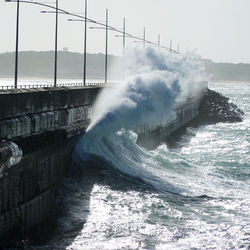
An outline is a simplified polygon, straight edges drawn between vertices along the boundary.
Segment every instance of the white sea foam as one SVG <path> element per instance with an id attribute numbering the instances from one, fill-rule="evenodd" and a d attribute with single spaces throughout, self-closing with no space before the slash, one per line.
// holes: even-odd
<path id="1" fill-rule="evenodd" d="M 91 123 L 88 129 L 89 131 L 100 122 L 103 131 L 105 125 L 109 126 L 108 130 L 111 131 L 110 126 L 115 126 L 115 129 L 123 128 L 132 130 L 136 127 L 144 123 L 153 124 L 160 124 L 164 121 L 168 121 L 174 119 L 173 106 L 178 102 L 185 101 L 186 98 L 199 95 L 203 87 L 200 83 L 204 78 L 203 69 L 196 55 L 191 53 L 183 54 L 170 54 L 165 51 L 150 47 L 145 49 L 135 48 L 127 51 L 125 59 L 125 73 L 126 79 L 118 84 L 104 89 L 98 99 L 95 105 Z"/>

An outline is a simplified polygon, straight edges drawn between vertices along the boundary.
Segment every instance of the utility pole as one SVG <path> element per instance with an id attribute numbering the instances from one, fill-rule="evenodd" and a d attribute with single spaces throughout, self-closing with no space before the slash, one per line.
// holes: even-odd
<path id="1" fill-rule="evenodd" d="M 143 45 L 145 49 L 145 45 L 146 35 L 146 31 L 144 26 L 143 35 Z"/>
<path id="2" fill-rule="evenodd" d="M 14 85 L 15 89 L 17 88 L 18 72 L 18 51 L 19 35 L 19 4 L 20 4 L 19 0 L 17 0 L 17 9 L 16 26 L 16 43 L 15 60 L 15 76 Z"/>
<path id="3" fill-rule="evenodd" d="M 126 29 L 125 31 L 126 25 L 126 21 L 124 17 L 123 20 L 123 58 L 125 54 L 125 37 Z"/>
<path id="4" fill-rule="evenodd" d="M 107 84 L 107 72 L 108 64 L 107 66 L 108 62 L 108 9 L 106 9 L 106 41 L 105 56 L 105 84 Z"/>
<path id="5" fill-rule="evenodd" d="M 122 67 L 122 79 L 124 79 L 124 75 L 125 61 L 125 40 L 126 26 L 126 21 L 124 17 L 123 20 L 123 52 Z"/>
<path id="6" fill-rule="evenodd" d="M 84 56 L 83 71 L 83 83 L 85 87 L 86 84 L 86 64 L 87 60 L 86 60 L 87 58 L 86 57 L 87 41 L 87 0 L 85 0 L 85 23 L 84 27 L 85 25 L 84 36 Z"/>
<path id="7" fill-rule="evenodd" d="M 55 32 L 55 55 L 54 70 L 54 87 L 56 87 L 57 83 L 57 47 L 58 31 L 58 0 L 56 0 L 56 17 Z"/>

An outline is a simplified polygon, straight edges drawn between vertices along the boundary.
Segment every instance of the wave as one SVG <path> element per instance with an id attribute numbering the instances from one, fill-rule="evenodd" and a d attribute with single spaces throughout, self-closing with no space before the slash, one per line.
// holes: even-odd
<path id="1" fill-rule="evenodd" d="M 202 65 L 201 67 L 197 56 L 191 53 L 183 54 L 167 54 L 160 50 L 150 47 L 143 49 L 135 48 L 128 51 L 125 59 L 126 71 L 125 70 L 126 79 L 119 84 L 107 87 L 102 92 L 98 98 L 94 106 L 90 125 L 86 134 L 81 137 L 76 147 L 74 155 L 74 160 L 81 164 L 98 160 L 99 164 L 107 164 L 124 173 L 134 177 L 139 178 L 162 191 L 185 194 L 187 192 L 186 188 L 183 184 L 183 176 L 186 172 L 179 173 L 178 164 L 183 165 L 189 164 L 182 159 L 178 163 L 175 156 L 172 160 L 172 153 L 168 152 L 167 148 L 164 144 L 153 151 L 148 151 L 136 144 L 137 138 L 136 130 L 144 125 L 153 126 L 157 126 L 168 123 L 174 120 L 176 116 L 175 111 L 175 106 L 185 101 L 192 96 L 199 96 L 203 88 L 198 84 L 204 77 Z"/>

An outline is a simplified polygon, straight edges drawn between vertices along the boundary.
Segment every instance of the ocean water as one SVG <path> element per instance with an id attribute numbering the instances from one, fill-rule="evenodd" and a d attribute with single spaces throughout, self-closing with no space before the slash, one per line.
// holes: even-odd
<path id="1" fill-rule="evenodd" d="M 83 168 L 76 167 L 71 177 L 66 180 L 59 194 L 56 215 L 54 219 L 55 228 L 49 239 L 39 244 L 42 249 L 204 249 L 249 249 L 250 245 L 250 106 L 250 83 L 214 83 L 209 85 L 210 88 L 228 97 L 245 112 L 243 123 L 221 123 L 197 128 L 190 128 L 178 143 L 177 148 L 168 149 L 166 145 L 161 145 L 151 152 L 141 148 L 141 164 L 147 165 L 150 157 L 153 168 L 161 167 L 165 173 L 162 177 L 171 187 L 168 191 L 163 191 L 140 179 L 122 173 L 100 159 L 93 160 Z M 132 145 L 130 153 L 131 166 L 137 166 Z M 172 186 L 176 186 L 173 193 Z M 136 162 L 132 163 L 134 157 Z"/>
<path id="2" fill-rule="evenodd" d="M 222 94 L 244 111 L 243 121 L 238 123 L 220 123 L 189 129 L 178 141 L 176 147 L 170 148 L 162 142 L 156 149 L 149 151 L 136 144 L 137 133 L 131 131 L 140 123 L 141 111 L 147 117 L 142 123 L 154 121 L 162 113 L 152 116 L 150 111 L 156 113 L 162 104 L 158 101 L 162 93 L 170 97 L 168 115 L 160 117 L 168 122 L 175 115 L 170 113 L 175 102 L 185 99 L 187 93 L 184 87 L 199 70 L 197 65 L 184 56 L 171 56 L 167 58 L 164 64 L 157 64 L 156 54 L 149 50 L 145 56 L 152 58 L 151 67 L 144 72 L 136 72 L 135 77 L 131 78 L 126 86 L 114 91 L 107 100 L 106 93 L 98 100 L 89 130 L 79 141 L 74 154 L 74 165 L 70 176 L 64 183 L 58 195 L 57 205 L 49 225 L 45 226 L 47 232 L 50 225 L 49 237 L 39 234 L 40 241 L 32 242 L 37 248 L 46 249 L 250 249 L 250 100 L 250 83 L 210 83 L 209 88 Z M 160 72 L 168 70 L 168 75 Z M 167 85 L 161 84 L 167 79 Z M 104 107 L 101 111 L 99 107 Z"/>

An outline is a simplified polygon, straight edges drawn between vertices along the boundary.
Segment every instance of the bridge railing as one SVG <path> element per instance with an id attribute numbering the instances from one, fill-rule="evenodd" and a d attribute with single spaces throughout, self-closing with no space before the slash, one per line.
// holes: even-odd
<path id="1" fill-rule="evenodd" d="M 97 86 L 102 86 L 106 84 L 103 82 L 89 82 L 87 83 L 58 83 L 56 87 L 80 87 Z M 52 84 L 45 83 L 47 84 L 23 84 L 18 86 L 18 89 L 25 89 L 42 88 L 54 88 L 54 84 L 50 83 Z M 0 90 L 7 90 L 14 89 L 16 88 L 12 85 L 2 85 L 1 87 L 0 85 Z"/>

